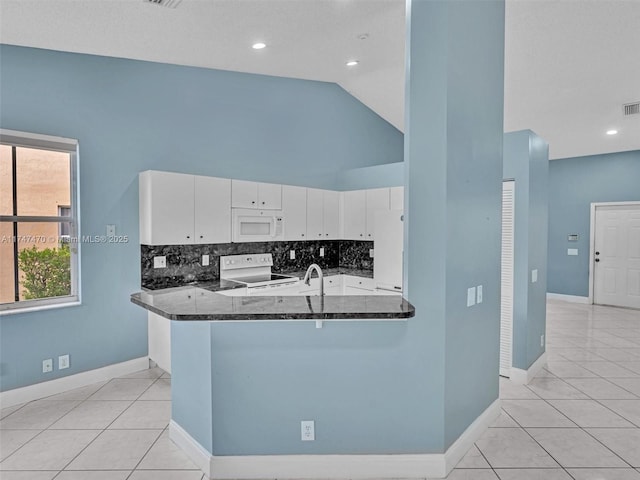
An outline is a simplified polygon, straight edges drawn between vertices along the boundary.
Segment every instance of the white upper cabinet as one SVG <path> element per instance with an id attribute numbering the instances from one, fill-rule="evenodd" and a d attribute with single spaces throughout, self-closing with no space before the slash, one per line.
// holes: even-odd
<path id="1" fill-rule="evenodd" d="M 304 187 L 282 185 L 282 208 L 285 220 L 284 231 L 284 240 L 306 240 L 307 222 L 307 189 Z"/>
<path id="2" fill-rule="evenodd" d="M 375 212 L 383 210 L 402 210 L 404 187 L 383 188 L 342 192 L 296 186 L 282 185 L 158 171 L 146 171 L 139 174 L 140 200 L 140 243 L 150 245 L 165 245 L 227 243 L 231 242 L 232 207 L 261 210 L 283 210 L 284 222 L 284 241 L 317 240 L 374 240 Z"/>
<path id="3" fill-rule="evenodd" d="M 337 191 L 323 190 L 323 228 L 324 238 L 330 240 L 340 239 L 340 192 Z"/>
<path id="4" fill-rule="evenodd" d="M 404 210 L 404 189 L 403 185 L 398 187 L 390 187 L 390 210 Z"/>
<path id="5" fill-rule="evenodd" d="M 261 183 L 241 180 L 231 180 L 232 184 L 232 208 L 263 209 L 273 209 L 278 210 L 282 209 L 282 185 L 276 184 Z"/>
<path id="6" fill-rule="evenodd" d="M 194 191 L 195 205 L 194 217 L 195 221 L 195 243 L 231 243 L 231 180 L 222 178 L 199 176 L 195 176 L 194 181 L 195 193 Z"/>
<path id="7" fill-rule="evenodd" d="M 344 233 L 343 238 L 350 240 L 366 240 L 366 190 L 355 190 L 353 191 L 345 191 L 343 194 L 343 217 Z"/>
<path id="8" fill-rule="evenodd" d="M 307 188 L 307 238 L 310 240 L 333 240 L 339 238 L 340 213 L 340 192 L 311 188 Z"/>
<path id="9" fill-rule="evenodd" d="M 278 210 L 282 209 L 282 185 L 278 184 L 258 183 L 258 209 L 271 209 Z"/>
<path id="10" fill-rule="evenodd" d="M 323 189 L 307 188 L 306 222 L 307 240 L 318 240 L 324 238 L 324 200 Z"/>
<path id="11" fill-rule="evenodd" d="M 139 174 L 140 212 L 140 243 L 150 245 L 174 245 L 200 243 L 226 243 L 231 241 L 230 229 L 231 225 L 230 217 L 231 181 L 227 179 L 157 171 L 146 171 Z"/>
<path id="12" fill-rule="evenodd" d="M 390 206 L 390 188 L 379 188 L 377 189 L 357 190 L 344 192 L 343 203 L 343 238 L 351 240 L 374 240 L 375 211 L 385 210 L 389 210 Z"/>
<path id="13" fill-rule="evenodd" d="M 366 240 L 374 240 L 375 212 L 382 210 L 389 210 L 390 202 L 390 197 L 389 188 L 380 188 L 376 189 L 370 189 L 366 190 Z"/>
<path id="14" fill-rule="evenodd" d="M 194 176 L 185 174 L 154 171 L 146 171 L 139 174 L 140 241 L 141 244 L 152 245 L 169 245 L 194 243 Z"/>

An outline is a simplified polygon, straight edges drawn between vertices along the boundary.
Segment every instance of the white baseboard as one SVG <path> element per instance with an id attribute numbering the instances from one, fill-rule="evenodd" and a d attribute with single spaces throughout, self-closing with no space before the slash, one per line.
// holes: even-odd
<path id="1" fill-rule="evenodd" d="M 218 480 L 231 480 L 300 479 L 363 480 L 368 479 L 389 480 L 437 478 L 445 478 L 471 447 L 500 414 L 500 400 L 496 400 L 475 420 L 444 454 L 418 454 L 302 455 L 257 455 L 235 456 L 213 456 L 174 421 L 170 421 L 170 437 L 194 462 L 205 474 L 207 478 Z"/>
<path id="2" fill-rule="evenodd" d="M 172 419 L 169 421 L 169 436 L 172 441 L 185 452 L 188 457 L 194 462 L 196 466 L 202 470 L 207 478 L 211 478 L 211 469 L 212 457 L 210 453 L 198 442 L 178 424 Z"/>
<path id="3" fill-rule="evenodd" d="M 559 300 L 573 303 L 590 304 L 589 297 L 569 295 L 554 293 L 547 293 L 547 299 Z"/>
<path id="4" fill-rule="evenodd" d="M 499 416 L 501 412 L 501 401 L 497 398 L 463 433 L 447 450 L 445 454 L 445 460 L 446 472 L 445 476 L 449 474 L 471 448 L 476 441 L 480 438 Z"/>
<path id="5" fill-rule="evenodd" d="M 524 385 L 529 383 L 539 372 L 544 366 L 547 362 L 547 356 L 545 351 L 527 370 L 519 369 L 512 366 L 510 373 L 510 380 L 514 383 L 520 385 Z"/>
<path id="6" fill-rule="evenodd" d="M 0 404 L 3 408 L 43 398 L 70 390 L 86 386 L 149 368 L 149 361 L 147 356 L 127 361 L 48 381 L 43 382 L 28 386 L 0 392 Z"/>

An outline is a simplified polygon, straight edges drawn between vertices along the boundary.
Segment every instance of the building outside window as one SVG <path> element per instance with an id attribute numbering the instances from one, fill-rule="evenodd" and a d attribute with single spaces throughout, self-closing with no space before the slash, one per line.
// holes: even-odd
<path id="1" fill-rule="evenodd" d="M 79 277 L 78 260 L 79 252 L 77 186 L 77 140 L 5 130 L 0 130 L 0 312 L 16 311 L 54 305 L 58 306 L 79 301 Z"/>

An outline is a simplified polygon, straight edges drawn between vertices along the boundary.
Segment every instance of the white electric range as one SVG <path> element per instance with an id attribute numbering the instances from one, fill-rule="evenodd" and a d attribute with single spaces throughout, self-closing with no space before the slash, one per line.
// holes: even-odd
<path id="1" fill-rule="evenodd" d="M 260 254 L 251 254 L 224 256 L 220 257 L 220 278 L 233 281 L 247 286 L 247 295 L 265 294 L 267 292 L 273 292 L 273 295 L 278 295 L 278 290 L 287 287 L 293 286 L 299 283 L 300 279 L 294 276 L 272 273 L 271 268 L 273 265 L 273 257 L 271 253 L 264 253 Z"/>

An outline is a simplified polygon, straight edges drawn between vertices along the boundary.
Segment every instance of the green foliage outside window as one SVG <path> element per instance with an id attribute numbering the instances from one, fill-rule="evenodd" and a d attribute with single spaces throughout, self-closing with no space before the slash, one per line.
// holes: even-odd
<path id="1" fill-rule="evenodd" d="M 70 254 L 69 245 L 63 245 L 59 248 L 47 248 L 41 251 L 34 246 L 20 251 L 18 256 L 20 269 L 24 275 L 22 285 L 24 289 L 24 300 L 71 295 Z"/>

